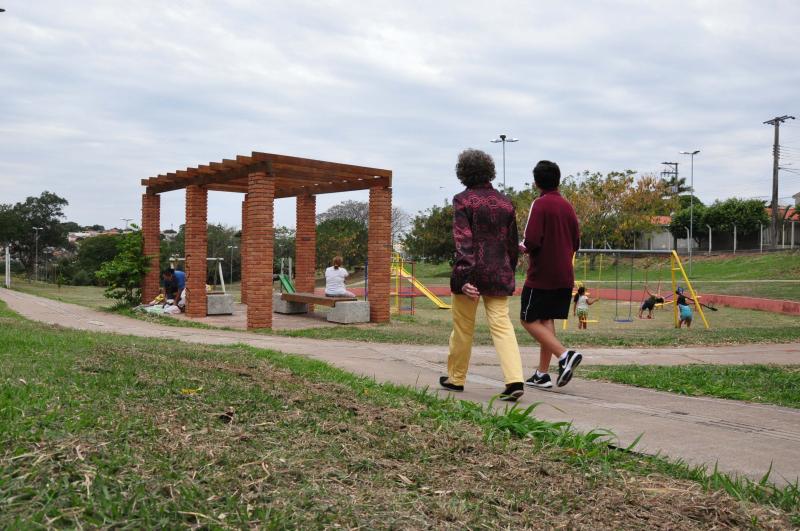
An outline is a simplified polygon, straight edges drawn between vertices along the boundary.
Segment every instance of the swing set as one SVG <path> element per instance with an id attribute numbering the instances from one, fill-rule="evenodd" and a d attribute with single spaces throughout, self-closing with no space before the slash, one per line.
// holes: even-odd
<path id="1" fill-rule="evenodd" d="M 633 287 L 634 279 L 634 258 L 642 256 L 664 257 L 669 254 L 670 260 L 670 269 L 672 289 L 669 297 L 662 297 L 662 274 L 663 268 L 666 264 L 665 260 L 659 260 L 658 276 L 658 284 L 655 294 L 649 290 L 648 275 L 649 267 L 645 269 L 643 294 L 643 298 L 651 294 L 665 302 L 655 304 L 658 308 L 673 303 L 673 317 L 675 328 L 679 327 L 679 310 L 674 301 L 667 301 L 676 291 L 680 280 L 687 286 L 692 302 L 701 318 L 706 329 L 710 328 L 698 296 L 688 276 L 677 252 L 673 250 L 631 250 L 609 249 L 579 249 L 573 257 L 573 268 L 578 255 L 584 255 L 584 281 L 576 281 L 576 288 L 589 282 L 588 265 L 590 255 L 599 255 L 599 269 L 597 278 L 598 290 L 602 279 L 603 255 L 610 255 L 615 257 L 614 292 L 614 322 L 629 323 L 633 322 L 634 291 Z M 624 315 L 624 296 L 620 298 L 620 267 L 623 257 L 629 257 L 630 272 L 627 280 L 628 286 L 628 314 Z M 567 328 L 568 318 L 562 323 L 563 329 Z M 581 320 L 587 323 L 598 322 L 598 320 Z M 622 312 L 620 306 L 623 306 Z"/>

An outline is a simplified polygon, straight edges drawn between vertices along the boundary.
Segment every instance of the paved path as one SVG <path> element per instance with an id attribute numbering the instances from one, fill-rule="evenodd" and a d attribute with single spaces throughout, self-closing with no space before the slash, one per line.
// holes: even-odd
<path id="1" fill-rule="evenodd" d="M 800 475 L 800 410 L 709 398 L 695 398 L 613 384 L 583 380 L 578 377 L 567 386 L 556 391 L 528 390 L 521 403 L 542 402 L 536 411 L 539 418 L 572 421 L 577 429 L 608 428 L 619 437 L 622 446 L 644 433 L 637 449 L 684 459 L 691 463 L 719 464 L 721 470 L 760 478 L 773 462 L 773 482 L 796 481 Z M 246 344 L 320 359 L 352 372 L 395 383 L 435 388 L 438 376 L 443 372 L 446 350 L 442 347 L 301 339 L 230 331 L 181 328 L 155 324 L 0 288 L 0 297 L 15 311 L 31 319 L 77 329 L 171 339 L 204 344 Z M 585 363 L 598 364 L 638 363 L 647 364 L 724 363 L 737 364 L 751 362 L 800 364 L 800 344 L 669 349 L 593 349 L 587 352 Z M 458 397 L 486 403 L 502 386 L 500 370 L 491 347 L 477 347 L 473 353 L 472 371 L 466 391 Z M 524 361 L 529 371 L 533 362 L 533 350 L 528 347 L 523 349 Z"/>

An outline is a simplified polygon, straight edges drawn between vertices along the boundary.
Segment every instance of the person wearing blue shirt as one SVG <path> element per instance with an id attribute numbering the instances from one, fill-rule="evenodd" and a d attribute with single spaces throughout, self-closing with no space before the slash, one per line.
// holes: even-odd
<path id="1" fill-rule="evenodd" d="M 166 300 L 172 299 L 176 302 L 180 299 L 180 295 L 185 287 L 185 272 L 171 268 L 167 268 L 162 275 L 164 294 Z"/>

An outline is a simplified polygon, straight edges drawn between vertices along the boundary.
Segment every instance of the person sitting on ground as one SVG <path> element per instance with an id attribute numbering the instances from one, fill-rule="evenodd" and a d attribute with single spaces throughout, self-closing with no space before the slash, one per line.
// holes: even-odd
<path id="1" fill-rule="evenodd" d="M 176 303 L 180 298 L 180 296 L 185 287 L 186 281 L 185 272 L 178 270 L 174 270 L 172 267 L 165 269 L 162 275 L 163 283 L 163 292 L 166 300 L 172 300 Z"/>
<path id="2" fill-rule="evenodd" d="M 599 300 L 599 297 L 592 299 L 586 295 L 586 289 L 584 286 L 580 286 L 577 291 L 573 299 L 574 303 L 573 316 L 577 316 L 578 320 L 578 329 L 587 329 L 587 325 L 589 306 L 593 304 Z"/>
<path id="3" fill-rule="evenodd" d="M 687 329 L 691 327 L 693 316 L 692 309 L 688 301 L 695 302 L 690 298 L 685 296 L 683 287 L 678 287 L 676 291 L 677 298 L 676 302 L 679 312 L 679 328 L 681 328 L 683 324 L 686 324 Z"/>
<path id="4" fill-rule="evenodd" d="M 653 319 L 653 311 L 657 303 L 658 304 L 664 304 L 664 299 L 655 295 L 646 286 L 645 290 L 648 296 L 643 302 L 640 308 L 638 316 L 641 320 L 643 317 L 643 313 L 646 309 L 648 312 L 647 319 Z"/>
<path id="5" fill-rule="evenodd" d="M 346 269 L 342 267 L 343 259 L 340 255 L 333 258 L 333 265 L 327 268 L 325 272 L 326 285 L 325 288 L 325 295 L 328 297 L 355 297 L 354 293 L 347 290 L 345 286 L 345 280 L 349 274 Z"/>

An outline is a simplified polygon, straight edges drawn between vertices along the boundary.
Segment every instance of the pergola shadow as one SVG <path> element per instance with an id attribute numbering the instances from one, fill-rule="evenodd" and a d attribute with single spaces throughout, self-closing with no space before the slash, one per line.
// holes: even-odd
<path id="1" fill-rule="evenodd" d="M 316 195 L 369 189 L 368 263 L 369 268 L 368 295 L 371 322 L 387 322 L 389 318 L 389 299 L 391 252 L 391 188 L 392 172 L 388 170 L 257 152 L 250 154 L 177 171 L 142 180 L 146 190 L 142 197 L 142 230 L 145 255 L 150 258 L 151 267 L 143 282 L 142 297 L 144 301 L 153 300 L 159 289 L 160 215 L 160 193 L 186 189 L 185 260 L 187 299 L 186 316 L 195 318 L 207 316 L 207 296 L 205 288 L 207 273 L 207 213 L 208 191 L 243 193 L 241 254 L 242 258 L 242 302 L 247 304 L 247 328 L 273 328 L 273 293 L 274 199 L 296 197 L 296 230 L 295 285 L 299 292 L 313 292 L 316 266 Z"/>

